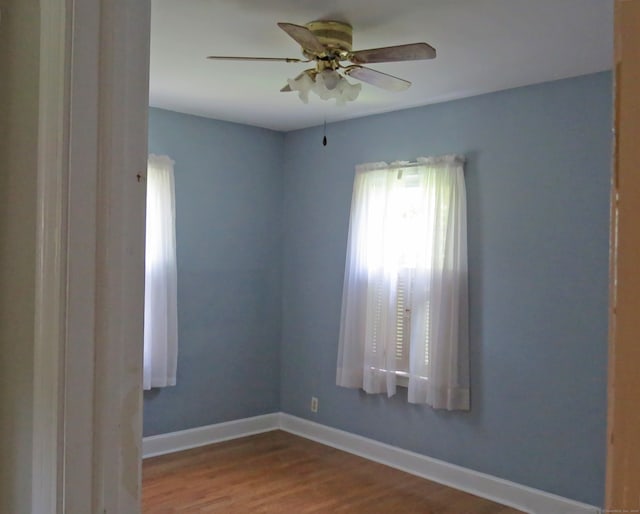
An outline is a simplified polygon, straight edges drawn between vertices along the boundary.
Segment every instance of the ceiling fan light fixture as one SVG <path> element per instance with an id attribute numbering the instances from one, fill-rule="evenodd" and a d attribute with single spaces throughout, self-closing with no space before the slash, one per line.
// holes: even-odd
<path id="1" fill-rule="evenodd" d="M 292 91 L 298 91 L 299 97 L 304 103 L 308 103 L 308 97 L 310 91 L 323 100 L 336 99 L 336 105 L 344 105 L 349 101 L 354 101 L 358 96 L 361 90 L 361 84 L 351 84 L 340 74 L 334 70 L 326 69 L 315 76 L 315 81 L 306 73 L 302 74 L 294 79 L 288 79 L 287 81 Z"/>
<path id="2" fill-rule="evenodd" d="M 343 105 L 347 102 L 356 100 L 362 88 L 362 84 L 352 84 L 347 81 L 343 76 L 340 82 L 340 95 L 336 99 L 336 105 Z"/>
<path id="3" fill-rule="evenodd" d="M 324 69 L 317 75 L 316 80 L 316 84 L 318 84 L 323 88 L 329 91 L 333 90 L 337 87 L 339 83 L 341 78 L 340 74 L 336 71 L 331 69 Z"/>
<path id="4" fill-rule="evenodd" d="M 303 73 L 297 77 L 293 79 L 287 79 L 288 85 L 292 91 L 298 91 L 298 95 L 301 101 L 306 104 L 309 102 L 308 97 L 309 93 L 313 88 L 315 84 L 312 78 L 306 73 Z"/>

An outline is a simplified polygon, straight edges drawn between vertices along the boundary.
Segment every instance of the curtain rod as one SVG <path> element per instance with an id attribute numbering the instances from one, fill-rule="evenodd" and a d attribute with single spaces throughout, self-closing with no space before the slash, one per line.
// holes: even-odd
<path id="1" fill-rule="evenodd" d="M 361 164 L 357 166 L 364 169 L 405 168 L 414 167 L 445 162 L 465 164 L 466 160 L 465 156 L 456 154 L 448 154 L 444 155 L 431 157 L 420 157 L 415 161 L 394 161 L 390 163 L 384 162 L 375 162 Z"/>
<path id="2" fill-rule="evenodd" d="M 418 157 L 416 161 L 394 161 L 389 164 L 390 167 L 407 167 L 418 166 L 431 163 L 437 163 L 445 161 L 458 162 L 464 163 L 466 160 L 465 156 L 457 154 L 447 154 L 439 156 Z"/>

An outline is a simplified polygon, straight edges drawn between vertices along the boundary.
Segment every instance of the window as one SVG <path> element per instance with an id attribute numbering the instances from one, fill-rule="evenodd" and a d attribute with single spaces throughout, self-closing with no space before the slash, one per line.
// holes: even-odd
<path id="1" fill-rule="evenodd" d="M 407 385 L 409 402 L 429 404 L 436 408 L 465 409 L 469 408 L 468 359 L 466 204 L 462 157 L 446 156 L 437 158 L 422 158 L 415 163 L 361 165 L 357 167 L 352 202 L 344 285 L 337 374 L 337 385 L 361 388 L 370 393 L 395 394 L 397 385 Z"/>
<path id="2" fill-rule="evenodd" d="M 175 192 L 173 166 L 174 162 L 166 156 L 151 155 L 148 162 L 146 215 L 144 347 L 143 388 L 147 389 L 175 385 L 176 381 L 178 331 L 177 322 L 177 281 L 175 219 Z"/>

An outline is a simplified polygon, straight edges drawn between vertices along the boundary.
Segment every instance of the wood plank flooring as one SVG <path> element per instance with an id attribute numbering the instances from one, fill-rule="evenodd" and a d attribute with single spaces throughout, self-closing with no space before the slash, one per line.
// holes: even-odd
<path id="1" fill-rule="evenodd" d="M 275 431 L 173 454 L 147 459 L 143 463 L 143 514 L 195 513 L 292 513 L 354 513 L 495 514 L 522 514 L 516 510 L 489 501 L 281 431 Z"/>

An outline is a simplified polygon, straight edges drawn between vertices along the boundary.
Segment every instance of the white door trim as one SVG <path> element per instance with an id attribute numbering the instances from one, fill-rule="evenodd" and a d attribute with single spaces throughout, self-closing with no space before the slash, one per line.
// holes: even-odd
<path id="1" fill-rule="evenodd" d="M 68 131 L 67 99 L 68 71 L 66 66 L 68 17 L 65 0 L 41 2 L 41 14 L 38 159 L 36 268 L 35 273 L 36 295 L 35 311 L 34 370 L 32 511 L 45 513 L 60 512 L 62 508 L 59 480 L 62 450 L 61 442 L 62 408 L 62 372 L 65 338 L 66 296 L 66 186 Z"/>
<path id="2" fill-rule="evenodd" d="M 143 349 L 145 218 L 147 153 L 150 25 L 150 0 L 101 0 L 100 84 L 99 113 L 99 169 L 97 189 L 97 254 L 95 391 L 94 432 L 94 512 L 120 514 L 140 512 L 142 433 L 142 371 Z"/>
<path id="3" fill-rule="evenodd" d="M 44 0 L 41 4 L 40 84 L 38 170 L 38 200 L 34 380 L 32 512 L 44 514 L 86 512 L 125 514 L 139 512 L 142 396 L 141 380 L 144 273 L 144 210 L 145 184 L 135 177 L 146 169 L 150 0 L 102 0 Z"/>

